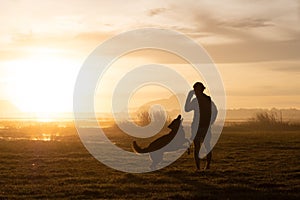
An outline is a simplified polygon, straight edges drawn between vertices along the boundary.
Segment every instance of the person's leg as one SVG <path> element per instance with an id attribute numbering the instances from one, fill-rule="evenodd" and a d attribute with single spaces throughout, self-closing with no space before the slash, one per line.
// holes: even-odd
<path id="1" fill-rule="evenodd" d="M 207 155 L 206 165 L 204 169 L 205 170 L 206 170 L 210 169 L 210 165 L 212 158 L 212 151 L 210 151 Z"/>
<path id="2" fill-rule="evenodd" d="M 200 160 L 199 156 L 200 146 L 200 141 L 196 139 L 194 141 L 194 155 L 195 163 L 198 171 L 199 169 L 200 171 Z"/>
<path id="3" fill-rule="evenodd" d="M 204 143 L 206 151 L 208 151 L 209 152 L 206 157 L 206 165 L 204 169 L 205 170 L 210 169 L 210 166 L 212 158 L 212 149 L 210 144 L 211 140 L 211 131 L 212 130 L 208 129 L 206 137 L 204 141 Z"/>

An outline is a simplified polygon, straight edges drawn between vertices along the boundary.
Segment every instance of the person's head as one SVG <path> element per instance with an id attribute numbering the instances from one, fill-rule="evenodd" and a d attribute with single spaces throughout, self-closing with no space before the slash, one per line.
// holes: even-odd
<path id="1" fill-rule="evenodd" d="M 196 82 L 193 86 L 195 93 L 203 93 L 203 92 L 205 88 L 205 86 L 200 82 Z"/>

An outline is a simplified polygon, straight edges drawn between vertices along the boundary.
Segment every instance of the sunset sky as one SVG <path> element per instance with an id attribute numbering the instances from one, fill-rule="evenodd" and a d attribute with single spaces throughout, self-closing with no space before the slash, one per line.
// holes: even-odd
<path id="1" fill-rule="evenodd" d="M 218 67 L 224 82 L 227 95 L 227 108 L 300 108 L 300 2 L 296 0 L 282 0 L 268 1 L 262 0 L 248 1 L 234 0 L 212 1 L 102 1 L 92 0 L 88 1 L 70 0 L 51 1 L 17 0 L 0 0 L 0 101 L 8 101 L 12 103 L 24 112 L 71 112 L 74 84 L 79 70 L 83 62 L 93 49 L 107 39 L 122 32 L 145 27 L 164 28 L 182 32 L 204 46 Z M 146 52 L 142 55 L 129 56 L 120 61 L 120 66 L 130 66 L 150 62 L 154 62 L 180 68 L 181 61 L 169 55 Z M 118 79 L 119 72 L 117 67 L 111 73 L 107 75 L 107 79 Z M 192 76 L 188 79 L 191 83 L 197 79 Z"/>

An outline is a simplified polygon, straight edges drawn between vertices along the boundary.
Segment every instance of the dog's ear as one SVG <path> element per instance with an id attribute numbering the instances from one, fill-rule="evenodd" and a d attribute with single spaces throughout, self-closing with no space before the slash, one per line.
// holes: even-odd
<path id="1" fill-rule="evenodd" d="M 181 120 L 181 115 L 177 115 L 179 116 L 171 122 L 168 127 L 168 128 L 172 129 L 177 128 L 178 125 L 180 125 L 182 121 Z"/>
<path id="2" fill-rule="evenodd" d="M 178 115 L 177 120 L 180 120 L 181 124 L 183 120 L 183 119 L 181 115 Z"/>

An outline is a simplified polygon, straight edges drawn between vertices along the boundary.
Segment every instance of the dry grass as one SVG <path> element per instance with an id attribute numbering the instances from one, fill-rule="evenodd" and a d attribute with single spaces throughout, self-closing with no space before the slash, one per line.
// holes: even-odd
<path id="1" fill-rule="evenodd" d="M 210 171 L 195 173 L 195 168 L 192 156 L 185 154 L 177 161 L 171 165 L 159 171 L 143 174 L 129 174 L 116 171 L 105 166 L 92 157 L 83 146 L 72 128 L 54 129 L 52 130 L 66 131 L 67 138 L 62 137 L 59 141 L 41 141 L 19 140 L 14 141 L 0 140 L 0 199 L 29 198 L 47 198 L 59 199 L 63 198 L 82 199 L 92 198 L 117 199 L 198 199 L 202 198 L 211 199 L 300 199 L 300 163 L 299 159 L 300 141 L 299 131 L 273 132 L 256 133 L 252 132 L 236 132 L 224 131 L 214 150 L 212 167 Z M 117 135 L 111 139 L 127 148 L 129 140 L 121 140 Z M 14 134 L 16 130 L 0 130 L 0 133 Z M 28 131 L 32 132 L 39 131 L 39 127 L 31 127 Z M 119 130 L 109 130 L 114 132 Z"/>
<path id="2" fill-rule="evenodd" d="M 280 132 L 289 131 L 296 131 L 300 130 L 300 126 L 299 122 L 297 123 L 291 123 L 287 121 L 283 121 L 282 119 L 275 114 L 271 112 L 260 112 L 262 113 L 257 113 L 255 117 L 251 118 L 247 121 L 242 123 L 232 123 L 228 126 L 224 128 L 227 130 L 234 131 L 253 131 L 257 132 L 274 131 Z"/>

